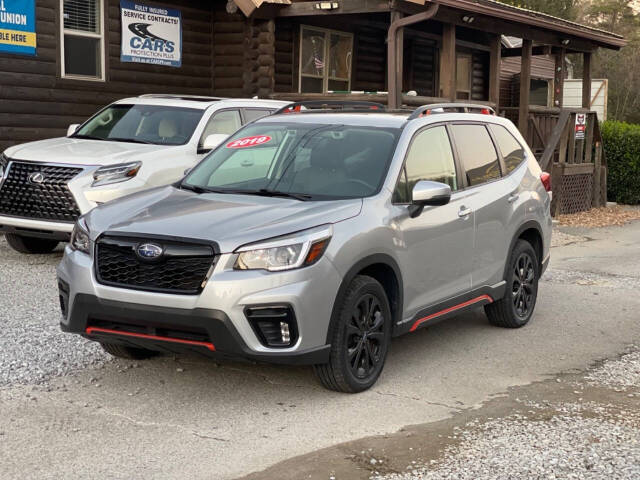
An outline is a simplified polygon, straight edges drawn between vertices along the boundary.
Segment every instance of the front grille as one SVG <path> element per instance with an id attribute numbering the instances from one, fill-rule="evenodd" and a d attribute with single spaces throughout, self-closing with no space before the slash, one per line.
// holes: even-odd
<path id="1" fill-rule="evenodd" d="M 67 222 L 74 222 L 80 214 L 78 207 L 67 185 L 69 181 L 81 172 L 83 168 L 78 168 L 44 165 L 36 163 L 31 163 L 12 161 L 6 178 L 0 189 L 0 214 L 15 216 Z M 39 182 L 32 179 L 33 175 L 38 173 L 42 174 Z"/>
<path id="2" fill-rule="evenodd" d="M 96 277 L 99 282 L 106 285 L 142 290 L 181 294 L 197 294 L 201 292 L 208 273 L 215 261 L 215 251 L 210 245 L 170 240 L 151 240 L 147 238 L 139 238 L 106 236 L 100 238 L 96 244 Z M 136 252 L 139 246 L 151 243 L 162 248 L 163 254 L 156 259 L 141 258 Z"/>

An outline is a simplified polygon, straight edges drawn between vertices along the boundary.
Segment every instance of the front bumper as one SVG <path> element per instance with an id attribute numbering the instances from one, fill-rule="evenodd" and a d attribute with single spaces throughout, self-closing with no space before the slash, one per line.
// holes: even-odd
<path id="1" fill-rule="evenodd" d="M 212 274 L 200 295 L 177 295 L 106 286 L 96 281 L 91 257 L 67 247 L 62 261 L 58 267 L 58 276 L 63 314 L 61 325 L 63 331 L 80 334 L 92 340 L 123 344 L 156 350 L 176 352 L 188 350 L 211 356 L 237 357 L 266 362 L 297 364 L 327 363 L 330 347 L 326 341 L 333 303 L 340 284 L 340 276 L 327 257 L 307 268 L 282 272 L 248 271 L 233 271 L 236 254 L 221 254 Z M 266 347 L 246 317 L 246 308 L 276 304 L 290 306 L 295 314 L 298 339 L 293 346 L 282 348 Z M 139 326 L 141 335 L 119 334 L 109 327 L 109 323 Z M 172 336 L 171 332 L 194 332 L 196 337 Z M 185 337 L 198 340 L 184 342 Z"/>
<path id="2" fill-rule="evenodd" d="M 65 222 L 59 222 L 49 221 L 27 218 L 8 216 L 0 216 L 0 233 L 11 233 L 33 237 L 53 239 L 63 241 L 68 241 L 75 223 Z"/>

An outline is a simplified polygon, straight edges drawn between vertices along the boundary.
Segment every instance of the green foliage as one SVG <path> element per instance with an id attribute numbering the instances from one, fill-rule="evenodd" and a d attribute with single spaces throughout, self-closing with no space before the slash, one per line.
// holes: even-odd
<path id="1" fill-rule="evenodd" d="M 602 122 L 601 128 L 608 169 L 607 181 L 608 189 L 608 200 L 626 204 L 640 204 L 640 125 L 631 124 L 613 121 Z"/>

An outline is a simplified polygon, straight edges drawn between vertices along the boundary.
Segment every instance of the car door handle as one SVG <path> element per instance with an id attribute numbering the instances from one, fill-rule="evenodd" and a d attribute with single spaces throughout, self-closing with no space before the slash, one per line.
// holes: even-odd
<path id="1" fill-rule="evenodd" d="M 472 212 L 473 211 L 469 208 L 462 206 L 459 211 L 458 213 L 459 217 L 464 218 L 468 217 Z"/>
<path id="2" fill-rule="evenodd" d="M 519 199 L 519 194 L 515 193 L 511 194 L 507 199 L 509 203 L 513 203 Z"/>

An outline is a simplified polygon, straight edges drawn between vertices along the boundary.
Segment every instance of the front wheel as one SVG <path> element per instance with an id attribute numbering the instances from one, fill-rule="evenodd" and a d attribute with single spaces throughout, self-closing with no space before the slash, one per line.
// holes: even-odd
<path id="1" fill-rule="evenodd" d="M 383 368 L 391 337 L 392 319 L 389 303 L 384 290 L 379 282 L 369 276 L 356 276 L 349 286 L 342 302 L 337 323 L 333 328 L 329 363 L 313 366 L 316 374 L 323 385 L 328 389 L 348 393 L 357 393 L 368 389 L 376 382 Z"/>
<path id="2" fill-rule="evenodd" d="M 527 324 L 531 318 L 536 304 L 540 271 L 540 267 L 535 250 L 530 243 L 524 240 L 518 240 L 510 256 L 507 273 L 505 280 L 507 282 L 505 294 L 503 298 L 484 307 L 491 324 L 506 328 L 520 328 Z"/>
<path id="3" fill-rule="evenodd" d="M 5 235 L 7 242 L 11 248 L 20 253 L 27 254 L 43 254 L 52 252 L 56 248 L 59 243 L 57 240 L 43 239 L 41 238 L 29 237 L 10 233 L 6 233 Z"/>

